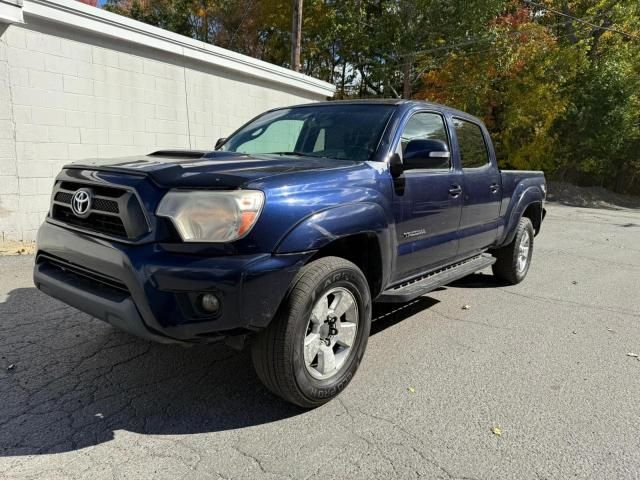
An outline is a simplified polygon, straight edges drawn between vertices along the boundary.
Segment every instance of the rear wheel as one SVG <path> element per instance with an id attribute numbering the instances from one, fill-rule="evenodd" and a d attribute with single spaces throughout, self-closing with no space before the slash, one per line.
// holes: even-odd
<path id="1" fill-rule="evenodd" d="M 271 324 L 255 338 L 252 347 L 252 359 L 258 376 L 268 389 L 288 401 L 307 408 L 319 406 L 337 395 L 352 379 L 359 365 L 367 345 L 371 321 L 371 298 L 366 278 L 357 266 L 346 260 L 336 257 L 324 257 L 305 266 L 293 281 L 291 290 Z"/>
<path id="2" fill-rule="evenodd" d="M 511 243 L 500 249 L 493 252 L 493 254 L 497 259 L 492 268 L 495 276 L 511 284 L 519 284 L 526 276 L 530 266 L 533 250 L 534 229 L 530 219 L 523 216 L 519 222 L 514 239 Z"/>

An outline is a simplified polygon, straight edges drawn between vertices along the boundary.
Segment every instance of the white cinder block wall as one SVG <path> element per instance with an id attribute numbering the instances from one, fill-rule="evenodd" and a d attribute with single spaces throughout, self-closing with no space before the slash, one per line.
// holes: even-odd
<path id="1" fill-rule="evenodd" d="M 160 148 L 212 149 L 217 138 L 225 136 L 254 116 L 269 108 L 324 99 L 334 93 L 331 85 L 290 71 L 170 33 L 69 0 L 25 1 L 21 9 L 25 23 L 0 24 L 0 229 L 1 239 L 31 241 L 48 210 L 53 179 L 63 165 L 71 161 L 94 157 L 103 158 L 147 153 Z"/>

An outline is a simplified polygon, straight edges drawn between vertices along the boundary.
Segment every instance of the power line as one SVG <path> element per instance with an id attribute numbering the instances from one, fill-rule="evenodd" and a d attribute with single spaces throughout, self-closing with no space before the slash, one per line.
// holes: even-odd
<path id="1" fill-rule="evenodd" d="M 252 0 L 249 4 L 250 6 L 245 8 L 246 9 L 238 25 L 234 31 L 228 43 L 228 47 L 230 50 L 235 41 L 236 36 L 248 16 L 252 11 L 255 6 L 256 0 Z"/>
<path id="2" fill-rule="evenodd" d="M 436 47 L 429 49 L 417 50 L 401 54 L 398 54 L 399 60 L 391 60 L 392 63 L 400 63 L 402 58 L 406 58 L 407 56 L 411 56 L 432 53 L 454 49 L 460 47 L 469 46 L 482 43 L 498 40 L 498 34 L 486 37 L 473 37 L 466 41 L 453 44 Z M 510 31 L 502 33 L 503 35 L 510 36 L 520 36 L 530 34 L 526 31 Z M 542 25 L 546 30 L 559 26 L 565 25 L 573 21 L 571 19 L 570 21 L 562 22 L 550 25 Z M 562 36 L 556 36 L 556 38 L 562 38 L 570 35 L 564 35 Z M 409 59 L 408 63 L 412 63 Z"/>
<path id="3" fill-rule="evenodd" d="M 617 29 L 600 26 L 586 20 L 572 16 L 550 8 L 543 4 L 537 3 L 531 0 L 524 0 L 524 2 L 543 8 L 549 11 L 570 19 L 569 21 L 543 26 L 548 29 L 559 26 L 565 25 L 574 21 L 599 29 L 609 31 L 623 35 L 629 38 L 640 40 L 640 37 Z M 448 50 L 464 46 L 468 46 L 495 40 L 495 36 L 480 38 L 472 38 L 466 41 L 455 44 L 442 46 L 429 49 L 412 51 L 397 56 L 402 58 L 422 54 L 431 53 Z M 522 35 L 528 33 L 520 31 L 506 32 L 506 35 Z M 555 38 L 561 38 L 572 35 L 563 35 Z"/>
<path id="4" fill-rule="evenodd" d="M 491 46 L 490 48 L 479 50 L 471 50 L 462 52 L 467 56 L 475 55 L 488 52 L 499 52 L 506 49 L 513 47 L 515 42 L 515 38 L 514 41 L 506 45 L 495 46 Z M 431 69 L 434 65 L 429 65 L 422 69 L 418 74 L 414 76 L 414 80 L 416 80 L 422 76 L 426 71 Z M 574 33 L 558 36 L 554 36 L 555 40 L 558 40 L 567 37 L 576 35 Z M 518 33 L 516 32 L 509 32 L 512 33 Z"/>
<path id="5" fill-rule="evenodd" d="M 590 22 L 580 18 L 578 18 L 560 11 L 552 9 L 545 5 L 540 3 L 537 3 L 531 0 L 523 0 L 525 3 L 530 4 L 564 17 L 569 18 L 577 22 L 585 24 L 597 29 L 602 30 L 608 31 L 620 34 L 626 37 L 631 39 L 640 40 L 640 37 L 629 33 L 624 31 L 613 28 L 601 26 Z"/>

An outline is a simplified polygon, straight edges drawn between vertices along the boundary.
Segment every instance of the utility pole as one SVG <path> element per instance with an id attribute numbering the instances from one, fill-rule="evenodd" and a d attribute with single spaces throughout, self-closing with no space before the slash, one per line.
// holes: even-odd
<path id="1" fill-rule="evenodd" d="M 403 62 L 402 66 L 403 80 L 403 90 L 402 99 L 411 99 L 412 93 L 412 79 L 411 79 L 413 63 L 413 55 L 407 55 L 402 58 Z"/>
<path id="2" fill-rule="evenodd" d="M 302 20 L 303 0 L 293 0 L 292 32 L 291 37 L 291 69 L 297 72 L 300 72 L 300 61 L 301 39 Z"/>

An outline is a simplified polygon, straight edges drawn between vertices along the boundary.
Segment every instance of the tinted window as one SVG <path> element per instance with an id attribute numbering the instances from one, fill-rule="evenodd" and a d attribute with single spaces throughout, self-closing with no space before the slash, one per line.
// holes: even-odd
<path id="1" fill-rule="evenodd" d="M 416 139 L 429 139 L 442 140 L 448 144 L 448 139 L 443 118 L 439 114 L 431 113 L 417 113 L 410 118 L 405 127 L 401 139 L 403 152 L 409 141 Z"/>
<path id="2" fill-rule="evenodd" d="M 489 157 L 483 134 L 479 125 L 460 119 L 454 119 L 454 123 L 459 147 L 462 168 L 476 168 L 486 166 L 489 162 Z"/>
<path id="3" fill-rule="evenodd" d="M 309 106 L 277 110 L 263 115 L 244 127 L 229 138 L 222 149 L 228 151 L 244 153 L 281 154 L 289 152 L 316 157 L 364 161 L 372 159 L 388 121 L 396 107 L 391 105 L 356 104 L 346 105 L 329 105 Z"/>
<path id="4" fill-rule="evenodd" d="M 441 115 L 434 113 L 417 113 L 412 116 L 407 123 L 402 134 L 401 139 L 402 152 L 404 153 L 407 145 L 411 140 L 422 139 L 442 140 L 449 146 L 444 120 Z M 425 165 L 425 168 L 450 168 L 450 159 L 442 159 L 440 165 L 433 163 Z"/>

